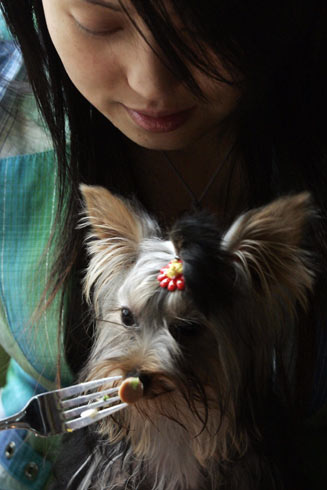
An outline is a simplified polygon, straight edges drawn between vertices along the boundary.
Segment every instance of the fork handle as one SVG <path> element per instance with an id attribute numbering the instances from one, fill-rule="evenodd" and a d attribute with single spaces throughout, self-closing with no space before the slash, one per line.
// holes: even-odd
<path id="1" fill-rule="evenodd" d="M 0 430 L 15 429 L 28 429 L 29 425 L 24 419 L 26 412 L 27 411 L 23 410 L 14 414 L 6 418 L 0 419 Z"/>

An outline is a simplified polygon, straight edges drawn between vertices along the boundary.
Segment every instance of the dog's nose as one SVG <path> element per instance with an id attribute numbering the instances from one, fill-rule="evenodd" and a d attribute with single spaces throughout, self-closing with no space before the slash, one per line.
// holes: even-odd
<path id="1" fill-rule="evenodd" d="M 151 376 L 147 373 L 137 370 L 132 370 L 134 371 L 130 371 L 126 374 L 126 378 L 131 377 L 138 377 L 142 383 L 144 388 L 144 391 L 146 391 L 150 384 L 151 380 Z"/>
<path id="2" fill-rule="evenodd" d="M 140 379 L 143 385 L 145 392 L 150 385 L 151 377 L 149 374 L 145 373 L 140 373 L 139 375 L 139 379 Z"/>

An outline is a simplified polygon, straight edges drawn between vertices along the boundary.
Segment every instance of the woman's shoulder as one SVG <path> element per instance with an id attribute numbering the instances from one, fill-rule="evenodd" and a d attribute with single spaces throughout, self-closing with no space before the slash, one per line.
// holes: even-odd
<path id="1" fill-rule="evenodd" d="M 21 53 L 17 45 L 14 41 L 6 24 L 3 16 L 0 10 L 0 85 L 1 89 L 0 96 L 0 100 L 2 99 L 6 90 L 10 85 L 10 83 L 18 77 L 23 68 L 23 62 Z"/>
<path id="2" fill-rule="evenodd" d="M 17 45 L 12 39 L 2 14 L 0 12 L 0 159 L 22 155 L 32 155 L 36 153 L 47 151 L 52 149 L 52 143 L 39 112 L 36 102 L 27 79 L 26 72 L 21 53 Z"/>
<path id="3" fill-rule="evenodd" d="M 42 154 L 47 153 L 47 158 L 49 158 L 49 152 L 54 157 L 53 146 L 51 138 L 39 113 L 37 105 L 33 95 L 23 97 L 19 98 L 8 107 L 0 105 L 0 164 L 9 159 L 22 160 L 35 160 L 36 156 Z"/>
<path id="4" fill-rule="evenodd" d="M 5 20 L 3 14 L 0 9 L 0 40 L 12 40 L 12 37 Z"/>

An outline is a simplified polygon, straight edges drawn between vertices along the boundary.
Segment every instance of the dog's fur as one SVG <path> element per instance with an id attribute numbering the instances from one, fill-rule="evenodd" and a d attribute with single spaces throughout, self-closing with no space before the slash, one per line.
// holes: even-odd
<path id="1" fill-rule="evenodd" d="M 314 280 L 311 257 L 303 246 L 304 231 L 314 214 L 308 193 L 281 198 L 267 206 L 247 212 L 238 218 L 228 230 L 220 230 L 213 217 L 202 213 L 179 220 L 167 237 L 163 236 L 158 224 L 142 210 L 99 187 L 81 186 L 85 202 L 85 224 L 91 228 L 87 243 L 90 259 L 85 281 L 85 295 L 94 308 L 96 323 L 96 339 L 81 379 L 89 380 L 105 377 L 118 372 L 140 376 L 145 386 L 145 396 L 134 405 L 73 436 L 70 450 L 76 454 L 75 463 L 68 464 L 65 456 L 65 474 L 58 488 L 85 490 L 89 489 L 196 490 L 204 489 L 265 490 L 284 488 L 283 454 L 278 435 L 284 431 L 282 411 L 276 408 L 288 404 L 278 383 L 286 375 L 290 389 L 295 366 L 298 310 L 306 310 Z M 170 292 L 160 287 L 157 278 L 159 271 L 175 256 L 181 257 L 184 268 L 186 290 Z M 128 326 L 122 322 L 121 308 L 129 309 Z"/>

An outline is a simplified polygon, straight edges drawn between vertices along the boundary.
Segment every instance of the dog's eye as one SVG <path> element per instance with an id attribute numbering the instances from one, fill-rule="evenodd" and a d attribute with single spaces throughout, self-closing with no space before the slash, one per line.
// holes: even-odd
<path id="1" fill-rule="evenodd" d="M 176 324 L 171 324 L 169 327 L 169 331 L 172 336 L 177 340 L 179 340 L 183 337 L 189 337 L 197 335 L 200 331 L 201 329 L 201 325 L 196 323 L 180 323 Z"/>
<path id="2" fill-rule="evenodd" d="M 128 327 L 135 325 L 135 319 L 132 313 L 129 308 L 125 307 L 124 306 L 121 310 L 121 317 L 122 323 L 126 326 L 130 326 Z"/>

